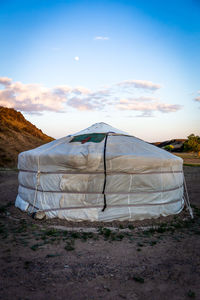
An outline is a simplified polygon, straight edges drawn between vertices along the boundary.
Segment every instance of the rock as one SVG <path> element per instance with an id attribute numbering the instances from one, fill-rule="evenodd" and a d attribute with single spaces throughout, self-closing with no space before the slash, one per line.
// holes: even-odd
<path id="1" fill-rule="evenodd" d="M 42 220 L 46 218 L 46 216 L 44 212 L 43 211 L 39 211 L 35 213 L 34 218 L 35 219 Z"/>

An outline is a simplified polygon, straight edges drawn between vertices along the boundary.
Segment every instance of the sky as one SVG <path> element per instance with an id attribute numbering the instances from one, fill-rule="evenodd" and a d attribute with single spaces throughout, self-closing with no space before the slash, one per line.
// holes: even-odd
<path id="1" fill-rule="evenodd" d="M 0 106 L 12 107 L 22 112 L 25 117 L 45 133 L 55 138 L 59 138 L 77 132 L 98 122 L 104 122 L 149 142 L 162 141 L 174 138 L 186 138 L 191 132 L 200 136 L 200 0 L 188 0 L 164 1 L 156 0 L 108 1 L 24 0 L 0 0 Z"/>

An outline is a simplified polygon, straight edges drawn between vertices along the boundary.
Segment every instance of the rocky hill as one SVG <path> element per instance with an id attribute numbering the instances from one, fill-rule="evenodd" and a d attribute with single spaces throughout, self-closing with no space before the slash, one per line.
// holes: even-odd
<path id="1" fill-rule="evenodd" d="M 17 167 L 17 158 L 19 153 L 39 146 L 43 144 L 48 143 L 54 139 L 46 135 L 39 129 L 31 123 L 25 119 L 23 115 L 19 112 L 14 109 L 2 107 L 0 105 L 0 167 Z"/>

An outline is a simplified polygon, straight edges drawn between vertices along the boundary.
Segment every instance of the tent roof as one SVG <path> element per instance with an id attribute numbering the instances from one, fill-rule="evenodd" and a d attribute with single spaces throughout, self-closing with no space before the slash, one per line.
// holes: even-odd
<path id="1" fill-rule="evenodd" d="M 83 135 L 81 134 L 96 133 L 103 133 L 112 132 L 121 134 L 125 135 L 129 135 L 129 134 L 125 132 L 111 126 L 110 125 L 103 122 L 99 122 L 101 123 L 96 123 L 89 127 L 74 134 L 72 134 L 72 136 Z"/>

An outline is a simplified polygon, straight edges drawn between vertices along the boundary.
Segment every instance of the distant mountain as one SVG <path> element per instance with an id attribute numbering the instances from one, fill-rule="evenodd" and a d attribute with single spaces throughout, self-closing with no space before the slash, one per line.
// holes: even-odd
<path id="1" fill-rule="evenodd" d="M 165 146 L 172 145 L 174 147 L 172 151 L 177 152 L 182 152 L 184 147 L 184 142 L 188 139 L 174 139 L 170 140 L 162 142 L 158 142 L 152 143 L 154 145 L 159 147 L 160 148 L 164 148 Z"/>
<path id="2" fill-rule="evenodd" d="M 0 167 L 17 167 L 17 159 L 20 152 L 28 150 L 49 142 L 53 140 L 53 138 L 48 136 L 35 126 L 24 118 L 24 117 L 21 113 L 16 111 L 15 109 L 2 107 L 0 105 Z"/>

